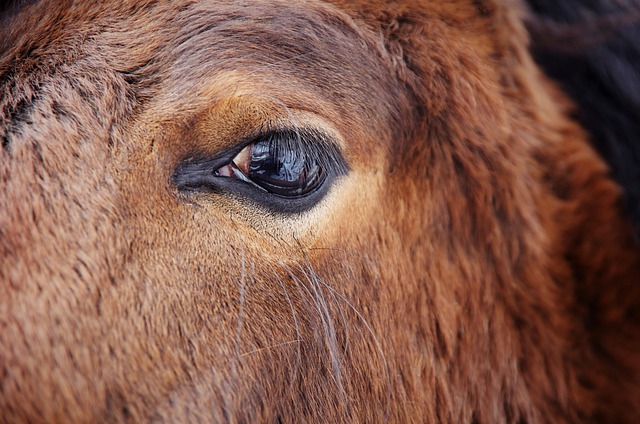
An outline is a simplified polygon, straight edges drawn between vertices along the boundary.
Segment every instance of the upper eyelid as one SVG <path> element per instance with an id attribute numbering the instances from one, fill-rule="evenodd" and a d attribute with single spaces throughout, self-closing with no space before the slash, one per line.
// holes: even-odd
<path id="1" fill-rule="evenodd" d="M 240 94 L 220 97 L 212 101 L 211 106 L 196 115 L 185 131 L 191 141 L 189 146 L 191 151 L 201 150 L 212 155 L 216 152 L 234 150 L 246 146 L 251 140 L 268 133 L 300 130 L 305 133 L 319 133 L 323 140 L 330 140 L 335 143 L 341 152 L 345 152 L 349 149 L 340 129 L 336 125 L 335 117 L 326 116 L 322 108 L 312 108 L 296 100 L 286 100 L 255 92 L 248 92 Z"/>
<path id="2" fill-rule="evenodd" d="M 292 144 L 290 145 L 300 144 L 295 147 L 304 148 L 306 153 L 319 162 L 321 166 L 331 167 L 338 166 L 339 169 L 335 169 L 336 173 L 344 173 L 349 170 L 341 148 L 333 136 L 322 130 L 311 127 L 304 127 L 300 128 L 290 127 L 284 129 L 271 131 L 257 136 L 240 148 L 256 142 L 261 141 L 267 138 L 276 138 Z M 339 159 L 338 161 L 328 162 L 331 159 Z"/>
<path id="3" fill-rule="evenodd" d="M 230 163 L 237 154 L 245 147 L 269 137 L 276 137 L 288 140 L 294 143 L 299 143 L 299 147 L 303 147 L 307 153 L 311 153 L 316 161 L 328 171 L 337 176 L 347 174 L 349 167 L 344 157 L 342 150 L 332 136 L 322 130 L 307 127 L 297 128 L 288 127 L 277 130 L 271 130 L 248 137 L 231 147 L 213 155 L 202 153 L 194 153 L 182 159 L 172 178 L 175 184 L 181 189 L 192 188 L 191 177 L 206 175 L 210 170 L 212 179 L 214 170 Z M 296 135 L 288 139 L 287 135 Z M 310 142 L 312 139 L 315 143 Z"/>

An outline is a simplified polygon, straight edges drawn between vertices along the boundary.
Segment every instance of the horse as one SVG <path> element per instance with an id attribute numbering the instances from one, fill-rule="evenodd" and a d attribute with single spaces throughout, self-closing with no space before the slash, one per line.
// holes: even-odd
<path id="1" fill-rule="evenodd" d="M 554 74 L 546 40 L 574 27 L 548 25 L 543 2 L 508 0 L 372 0 L 203 0 L 94 2 L 54 0 L 19 2 L 4 8 L 0 26 L 0 422 L 219 422 L 632 423 L 640 421 L 640 253 L 623 177 L 591 143 L 594 133 L 576 111 L 588 110 Z M 621 110 L 629 123 L 635 110 Z"/>

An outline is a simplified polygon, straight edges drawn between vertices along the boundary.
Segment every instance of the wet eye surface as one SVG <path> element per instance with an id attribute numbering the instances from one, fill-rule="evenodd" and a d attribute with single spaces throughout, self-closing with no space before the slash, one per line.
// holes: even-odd
<path id="1" fill-rule="evenodd" d="M 306 130 L 295 131 L 287 130 L 270 132 L 259 136 L 247 143 L 243 143 L 237 148 L 211 158 L 191 158 L 184 161 L 174 175 L 174 181 L 180 190 L 186 192 L 215 192 L 243 198 L 257 203 L 275 212 L 288 213 L 302 212 L 311 208 L 324 197 L 336 177 L 346 174 L 348 169 L 345 161 L 335 143 L 327 135 L 315 130 Z"/>
<path id="2" fill-rule="evenodd" d="M 268 192 L 285 197 L 294 198 L 304 196 L 321 187 L 326 178 L 324 167 L 320 165 L 317 155 L 313 155 L 300 143 L 293 143 L 288 141 L 288 136 L 283 137 L 281 133 L 271 135 L 247 146 L 228 164 L 215 171 L 216 175 L 239 179 L 254 184 Z"/>

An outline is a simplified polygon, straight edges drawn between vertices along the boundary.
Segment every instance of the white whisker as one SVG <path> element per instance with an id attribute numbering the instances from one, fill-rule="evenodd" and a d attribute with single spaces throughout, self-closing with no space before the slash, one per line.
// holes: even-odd
<path id="1" fill-rule="evenodd" d="M 347 300 L 345 296 L 329 285 L 321 278 L 316 274 L 306 253 L 299 242 L 298 244 L 300 251 L 305 261 L 305 264 L 310 271 L 314 274 L 316 280 L 344 302 L 345 302 L 361 321 L 371 336 L 382 359 L 385 371 L 385 377 L 387 381 L 387 386 L 390 390 L 391 384 L 391 379 L 390 379 L 388 363 L 381 344 L 373 329 L 369 323 L 353 304 Z M 389 410 L 391 403 L 391 394 L 389 389 L 387 392 L 387 410 Z"/>
<path id="2" fill-rule="evenodd" d="M 246 293 L 246 285 L 245 280 L 246 276 L 245 261 L 245 251 L 243 246 L 241 253 L 241 269 L 240 288 L 239 303 L 237 323 L 235 338 L 235 356 L 234 360 L 232 364 L 232 373 L 235 377 L 237 374 L 237 362 L 240 357 L 239 351 L 240 351 L 241 336 L 243 323 L 243 319 L 244 305 Z"/>
<path id="3" fill-rule="evenodd" d="M 289 305 L 294 323 L 296 334 L 297 340 L 301 342 L 301 334 L 299 325 L 294 307 L 285 285 L 284 283 L 273 267 L 269 264 L 268 264 L 283 290 L 285 296 Z M 301 352 L 300 345 L 298 342 L 296 356 L 296 361 L 293 374 L 291 378 L 290 387 L 290 391 L 294 390 L 293 389 L 296 377 L 299 370 L 301 358 Z"/>
<path id="4" fill-rule="evenodd" d="M 304 340 L 300 339 L 296 339 L 290 341 L 279 343 L 278 344 L 262 348 L 261 348 L 246 352 L 240 355 L 242 357 L 248 356 L 254 354 L 259 353 L 266 350 L 270 350 L 283 346 L 289 345 L 294 343 L 298 343 L 298 345 Z"/>

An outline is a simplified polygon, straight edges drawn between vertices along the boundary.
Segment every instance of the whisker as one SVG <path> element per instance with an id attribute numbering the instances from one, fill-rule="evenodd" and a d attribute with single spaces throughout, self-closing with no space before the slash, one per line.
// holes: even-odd
<path id="1" fill-rule="evenodd" d="M 241 270 L 240 287 L 239 304 L 237 324 L 235 338 L 236 342 L 235 349 L 235 358 L 232 364 L 232 372 L 235 378 L 237 375 L 237 360 L 241 357 L 240 352 L 241 335 L 242 331 L 243 322 L 244 304 L 246 293 L 246 285 L 245 280 L 246 276 L 245 261 L 245 250 L 243 246 L 241 253 Z"/>
<path id="2" fill-rule="evenodd" d="M 339 368 L 339 359 L 334 352 L 337 351 L 337 342 L 334 324 L 330 314 L 328 304 L 324 296 L 324 293 L 318 283 L 322 284 L 322 282 L 315 273 L 308 273 L 303 267 L 299 266 L 298 269 L 305 277 L 308 281 L 312 282 L 311 286 L 316 297 L 317 298 L 326 318 L 323 322 L 329 328 L 325 328 L 325 331 L 329 331 L 330 337 L 328 341 L 330 344 L 330 354 L 332 357 L 332 363 L 334 368 Z"/>
<path id="3" fill-rule="evenodd" d="M 267 350 L 271 350 L 282 346 L 289 345 L 294 343 L 298 343 L 298 346 L 304 340 L 300 339 L 296 339 L 289 341 L 280 343 L 270 346 L 246 352 L 240 355 L 240 357 L 243 357 L 258 353 Z"/>
<path id="4" fill-rule="evenodd" d="M 389 414 L 391 402 L 391 394 L 390 390 L 391 386 L 391 381 L 388 363 L 380 342 L 373 329 L 369 323 L 353 304 L 347 300 L 345 296 L 332 287 L 316 274 L 310 261 L 305 251 L 300 242 L 296 239 L 300 252 L 305 260 L 305 264 L 309 270 L 315 274 L 316 280 L 343 301 L 356 315 L 361 321 L 371 336 L 381 357 L 384 367 L 388 390 L 387 391 L 387 414 Z"/>
<path id="5" fill-rule="evenodd" d="M 310 283 L 311 288 L 307 287 L 300 278 L 299 279 L 287 264 L 281 263 L 293 280 L 301 287 L 305 290 L 316 309 L 320 318 L 324 333 L 330 360 L 337 386 L 344 398 L 346 398 L 346 393 L 342 381 L 342 376 L 339 359 L 337 353 L 337 342 L 335 334 L 335 330 L 326 301 L 320 294 L 318 290 L 318 286 L 305 274 L 306 280 Z M 303 273 L 305 272 L 301 269 Z"/>
<path id="6" fill-rule="evenodd" d="M 371 338 L 383 364 L 386 383 L 388 389 L 386 394 L 387 400 L 386 411 L 390 412 L 391 398 L 391 380 L 388 362 L 380 341 L 371 325 L 359 310 L 341 293 L 323 280 L 316 272 L 304 248 L 298 239 L 294 239 L 298 246 L 293 246 L 285 240 L 278 238 L 271 234 L 266 234 L 272 239 L 288 250 L 292 258 L 298 256 L 301 260 L 296 261 L 294 267 L 284 261 L 279 261 L 278 265 L 285 271 L 298 287 L 301 292 L 308 298 L 318 314 L 324 333 L 336 384 L 346 400 L 346 393 L 342 380 L 341 361 L 339 351 L 344 355 L 348 352 L 349 338 L 350 333 L 348 328 L 346 314 L 342 302 L 346 305 L 362 323 Z M 325 289 L 329 293 L 339 311 L 345 333 L 345 344 L 344 349 L 339 350 L 336 335 L 335 328 L 324 291 Z M 351 254 L 360 258 L 372 266 L 373 262 L 370 257 L 354 251 L 352 252 L 344 249 L 315 247 L 308 250 L 324 250 Z M 269 265 L 276 278 L 281 286 L 290 305 L 296 326 L 300 325 L 295 314 L 293 304 L 286 288 L 286 284 L 271 265 Z M 297 326 L 296 331 L 297 337 L 301 342 L 300 332 Z M 377 274 L 372 277 L 377 281 Z M 302 275 L 302 280 L 297 274 Z"/>
<path id="7" fill-rule="evenodd" d="M 272 271 L 274 275 L 278 281 L 283 291 L 289 305 L 294 323 L 296 334 L 297 340 L 302 341 L 300 329 L 296 314 L 295 309 L 292 302 L 284 283 L 278 274 L 272 266 L 268 262 L 268 265 Z M 289 391 L 293 391 L 294 386 L 298 371 L 300 366 L 301 357 L 301 353 L 300 342 L 297 346 L 296 358 L 296 362 L 294 367 L 294 371 L 291 379 Z"/>

